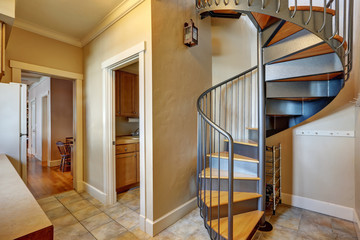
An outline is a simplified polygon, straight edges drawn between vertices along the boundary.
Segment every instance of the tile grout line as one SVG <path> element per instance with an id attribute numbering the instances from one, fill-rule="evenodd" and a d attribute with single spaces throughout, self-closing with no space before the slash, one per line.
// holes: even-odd
<path id="1" fill-rule="evenodd" d="M 69 212 L 76 220 L 79 224 L 83 226 L 85 230 L 96 239 L 98 239 L 83 225 L 65 205 L 55 196 L 57 195 L 53 196 L 61 203 L 59 204 L 62 204 Z M 97 208 L 96 206 L 91 203 L 91 202 L 86 199 L 82 198 L 84 197 L 80 195 L 77 191 L 73 190 L 74 191 L 84 200 L 86 200 L 96 208 Z M 78 200 L 81 201 L 83 200 Z M 73 201 L 76 202 L 78 201 Z M 100 208 L 99 210 L 101 211 Z"/>
<path id="2" fill-rule="evenodd" d="M 102 213 L 103 213 L 110 218 L 110 219 L 118 224 L 123 227 L 126 231 L 127 232 L 129 232 L 134 235 L 135 238 L 136 236 L 136 239 L 139 239 L 136 235 L 131 232 L 130 229 L 122 225 L 118 222 L 112 217 L 103 210 L 88 200 L 90 198 L 84 198 L 81 194 L 74 190 L 71 190 L 67 192 L 73 191 L 81 197 L 83 199 L 76 201 L 71 201 L 68 203 L 75 203 L 80 201 L 85 200 L 88 202 Z M 60 193 L 52 195 L 64 208 L 68 210 L 70 214 L 74 217 L 79 224 L 84 227 L 85 230 L 96 239 L 97 239 L 91 232 L 91 231 L 86 228 L 81 222 L 82 221 L 89 218 L 93 217 L 93 216 L 88 217 L 82 220 L 81 221 L 77 219 L 75 215 L 61 202 L 57 196 L 58 195 L 62 194 Z M 126 207 L 127 208 L 132 212 L 138 215 L 140 215 L 138 213 L 122 203 L 117 200 L 117 204 L 118 203 Z M 109 223 L 105 223 L 96 227 L 98 228 L 107 224 Z M 137 197 L 135 194 L 131 193 L 130 194 L 132 195 L 136 197 Z M 69 225 L 62 227 L 64 228 L 68 226 L 70 226 Z"/>

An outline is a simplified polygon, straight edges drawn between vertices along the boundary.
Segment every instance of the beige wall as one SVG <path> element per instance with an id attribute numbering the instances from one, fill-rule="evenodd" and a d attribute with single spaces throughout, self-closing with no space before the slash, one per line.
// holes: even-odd
<path id="1" fill-rule="evenodd" d="M 55 142 L 60 141 L 65 142 L 65 137 L 73 137 L 73 81 L 67 80 L 51 78 L 51 83 L 51 160 L 60 160 L 61 157 Z"/>
<path id="2" fill-rule="evenodd" d="M 62 42 L 51 39 L 14 27 L 13 27 L 6 50 L 6 75 L 0 80 L 3 82 L 11 82 L 11 70 L 9 66 L 9 60 L 15 60 L 24 62 L 48 67 L 72 72 L 79 73 L 83 73 L 83 68 L 82 49 Z"/>
<path id="3" fill-rule="evenodd" d="M 252 67 L 257 65 L 257 31 L 255 27 L 248 17 L 244 13 L 240 19 L 234 19 L 212 18 L 211 21 L 212 47 L 212 69 L 213 85 L 214 85 L 232 77 Z"/>
<path id="4" fill-rule="evenodd" d="M 109 28 L 99 36 L 83 48 L 84 60 L 84 72 L 85 76 L 84 85 L 84 111 L 85 115 L 84 119 L 85 123 L 84 130 L 84 160 L 84 181 L 98 189 L 104 192 L 103 145 L 103 88 L 101 63 L 109 58 L 122 52 L 145 40 L 147 48 L 145 54 L 145 81 L 151 81 L 151 0 L 147 0 L 141 4 Z"/>
<path id="5" fill-rule="evenodd" d="M 211 34 L 210 19 L 200 20 L 194 8 L 194 1 L 190 0 L 182 1 L 169 1 L 153 0 L 152 9 L 153 59 L 153 144 L 154 158 L 153 162 L 154 190 L 154 220 L 188 201 L 196 196 L 197 132 L 196 128 L 197 118 L 196 101 L 200 94 L 211 86 Z M 183 45 L 183 26 L 185 21 L 190 21 L 191 17 L 199 29 L 199 45 L 190 49 Z"/>
<path id="6" fill-rule="evenodd" d="M 127 117 L 116 117 L 116 136 L 120 136 L 129 135 L 134 132 L 139 128 L 139 123 L 137 122 L 129 122 Z"/>

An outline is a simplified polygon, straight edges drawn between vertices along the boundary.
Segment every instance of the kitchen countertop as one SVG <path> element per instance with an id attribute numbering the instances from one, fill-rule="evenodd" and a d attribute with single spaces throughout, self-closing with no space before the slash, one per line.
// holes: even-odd
<path id="1" fill-rule="evenodd" d="M 52 239 L 53 233 L 53 226 L 52 224 L 40 206 L 26 186 L 8 159 L 4 154 L 0 154 L 0 199 L 1 207 L 0 230 L 0 239 Z"/>
<path id="2" fill-rule="evenodd" d="M 130 144 L 139 143 L 139 137 L 127 136 L 119 136 L 121 137 L 116 137 L 116 145 L 123 144 Z"/>

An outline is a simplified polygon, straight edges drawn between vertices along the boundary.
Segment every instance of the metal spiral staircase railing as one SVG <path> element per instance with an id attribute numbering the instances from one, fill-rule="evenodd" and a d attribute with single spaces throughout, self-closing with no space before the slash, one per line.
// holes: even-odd
<path id="1" fill-rule="evenodd" d="M 266 226 L 264 214 L 265 208 L 265 188 L 266 184 L 265 167 L 265 141 L 267 137 L 294 126 L 317 113 L 333 100 L 343 87 L 349 76 L 352 67 L 353 31 L 353 0 L 303 0 L 195 0 L 196 7 L 202 18 L 207 17 L 239 18 L 242 14 L 246 14 L 258 30 L 258 61 L 256 66 L 205 91 L 199 98 L 197 103 L 198 115 L 198 136 L 197 189 L 200 212 L 211 239 L 250 239 L 259 227 Z"/>

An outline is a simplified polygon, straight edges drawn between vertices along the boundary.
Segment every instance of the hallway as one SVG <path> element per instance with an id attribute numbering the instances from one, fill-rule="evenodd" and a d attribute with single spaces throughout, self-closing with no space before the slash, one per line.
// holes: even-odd
<path id="1" fill-rule="evenodd" d="M 36 199 L 47 197 L 56 194 L 71 190 L 73 189 L 73 178 L 70 171 L 65 172 L 61 172 L 58 166 L 54 167 L 42 166 L 41 162 L 33 156 L 28 156 L 28 162 L 27 166 L 28 172 L 28 187 L 31 192 Z"/>

